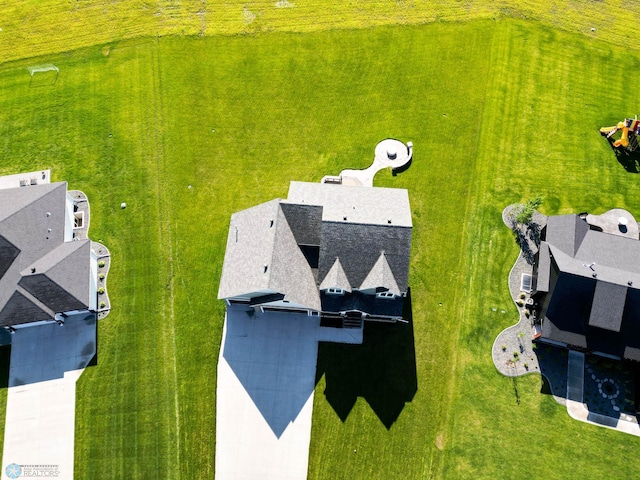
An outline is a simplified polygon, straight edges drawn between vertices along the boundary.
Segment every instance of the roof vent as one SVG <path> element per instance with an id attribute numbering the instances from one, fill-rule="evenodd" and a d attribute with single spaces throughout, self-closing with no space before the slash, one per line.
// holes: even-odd
<path id="1" fill-rule="evenodd" d="M 270 228 L 273 227 L 274 223 L 274 220 L 272 219 L 270 219 Z"/>
<path id="2" fill-rule="evenodd" d="M 347 216 L 344 216 L 343 219 L 345 221 L 347 221 Z"/>
<path id="3" fill-rule="evenodd" d="M 389 218 L 387 221 L 388 224 L 391 224 L 392 222 L 393 221 Z"/>
<path id="4" fill-rule="evenodd" d="M 46 212 L 46 217 L 50 217 L 51 215 L 51 213 L 50 212 Z"/>
<path id="5" fill-rule="evenodd" d="M 266 273 L 268 269 L 268 264 L 264 264 L 263 269 L 264 267 L 264 273 Z"/>
<path id="6" fill-rule="evenodd" d="M 631 286 L 633 285 L 633 282 L 632 281 L 628 281 L 628 285 Z"/>
<path id="7" fill-rule="evenodd" d="M 36 268 L 34 267 L 31 268 L 31 273 L 35 273 L 36 272 Z"/>
<path id="8" fill-rule="evenodd" d="M 594 272 L 592 275 L 593 278 L 597 278 L 597 273 Z"/>

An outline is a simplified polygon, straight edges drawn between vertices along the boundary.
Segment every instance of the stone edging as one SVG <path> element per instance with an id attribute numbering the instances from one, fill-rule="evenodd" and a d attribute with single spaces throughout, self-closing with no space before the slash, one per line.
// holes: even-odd
<path id="1" fill-rule="evenodd" d="M 98 294 L 98 304 L 97 313 L 98 319 L 104 318 L 109 314 L 111 309 L 107 286 L 107 282 L 110 265 L 110 253 L 106 246 L 98 242 L 92 241 L 91 244 L 92 249 L 96 254 L 99 262 L 104 260 L 105 264 L 102 268 L 98 266 L 98 274 L 104 274 L 104 279 L 98 278 L 98 288 L 104 288 L 104 294 Z M 104 302 L 105 306 L 100 308 L 100 302 Z"/>
<path id="2" fill-rule="evenodd" d="M 492 359 L 497 370 L 503 375 L 509 377 L 515 377 L 537 372 L 542 375 L 537 355 L 533 348 L 533 335 L 531 321 L 525 314 L 526 306 L 520 307 L 516 303 L 520 294 L 520 273 L 532 273 L 533 267 L 527 262 L 521 250 L 508 275 L 508 286 L 512 301 L 519 314 L 518 322 L 502 330 L 497 336 L 492 346 Z M 509 214 L 520 204 L 513 204 L 506 207 L 502 213 L 503 223 L 512 230 L 513 224 Z M 536 211 L 532 221 L 542 227 L 546 224 L 547 217 Z M 525 235 L 531 253 L 537 252 L 537 246 Z M 554 395 L 555 400 L 561 403 L 565 404 L 565 399 Z M 546 377 L 553 393 L 553 387 L 549 378 Z M 514 352 L 518 353 L 517 360 Z"/>

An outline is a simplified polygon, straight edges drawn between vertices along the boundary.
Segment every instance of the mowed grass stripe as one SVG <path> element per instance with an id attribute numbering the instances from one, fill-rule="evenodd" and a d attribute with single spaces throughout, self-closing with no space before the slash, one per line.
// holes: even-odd
<path id="1" fill-rule="evenodd" d="M 69 108 L 61 107 L 71 119 L 78 110 L 88 118 L 102 119 L 99 123 L 76 126 L 72 129 L 65 123 L 49 126 L 61 144 L 68 140 L 69 130 L 83 132 L 82 144 L 91 144 L 95 162 L 87 163 L 81 155 L 58 159 L 66 165 L 64 171 L 72 185 L 75 172 L 91 173 L 86 180 L 88 187 L 76 185 L 88 192 L 92 207 L 91 238 L 102 239 L 112 252 L 112 269 L 109 280 L 110 295 L 116 308 L 106 321 L 99 323 L 98 366 L 87 370 L 78 383 L 78 403 L 76 433 L 76 475 L 80 478 L 147 478 L 169 468 L 177 459 L 174 447 L 175 429 L 172 363 L 167 355 L 172 337 L 166 334 L 168 299 L 166 285 L 168 281 L 167 254 L 160 232 L 165 217 L 159 205 L 161 178 L 156 167 L 161 150 L 157 148 L 155 137 L 159 119 L 153 108 L 158 89 L 154 87 L 153 51 L 134 47 L 119 58 L 111 57 L 108 64 L 101 54 L 84 60 L 102 67 L 95 70 L 82 65 L 69 65 L 63 90 L 78 96 Z M 88 80 L 92 94 L 82 94 Z M 118 208 L 122 201 L 129 203 L 126 211 Z M 48 94 L 55 99 L 55 90 Z"/>
<path id="2" fill-rule="evenodd" d="M 487 103 L 477 174 L 478 181 L 472 233 L 468 241 L 469 315 L 465 317 L 460 348 L 465 353 L 458 358 L 457 396 L 451 407 L 451 440 L 441 474 L 445 478 L 510 478 L 520 474 L 524 465 L 532 478 L 566 478 L 576 474 L 606 478 L 609 465 L 597 459 L 607 457 L 606 451 L 624 443 L 624 450 L 636 448 L 637 439 L 606 430 L 584 425 L 569 418 L 564 407 L 555 403 L 549 396 L 540 394 L 540 377 L 536 375 L 520 378 L 516 384 L 496 373 L 488 354 L 498 331 L 516 322 L 516 311 L 508 295 L 506 277 L 518 251 L 508 230 L 501 224 L 500 213 L 503 206 L 541 193 L 546 199 L 542 210 L 550 214 L 589 210 L 597 213 L 620 205 L 638 212 L 638 203 L 634 196 L 637 178 L 624 170 L 597 131 L 597 118 L 609 115 L 608 98 L 619 93 L 612 81 L 637 61 L 613 50 L 606 53 L 614 67 L 600 75 L 589 75 L 594 71 L 601 71 L 602 45 L 591 45 L 564 34 L 553 34 L 553 41 L 549 43 L 549 31 L 543 28 L 534 36 L 525 24 L 515 23 L 501 33 L 506 37 L 499 44 L 510 46 L 496 56 L 493 95 Z M 514 134 L 520 124 L 523 135 Z M 521 404 L 516 403 L 516 388 Z M 514 72 L 522 73 L 516 80 Z"/>
<path id="3" fill-rule="evenodd" d="M 633 438 L 572 422 L 561 407 L 539 392 L 539 379 L 534 376 L 519 380 L 520 406 L 515 405 L 512 382 L 497 375 L 488 354 L 495 335 L 516 317 L 506 291 L 506 275 L 518 251 L 499 217 L 503 206 L 540 192 L 546 199 L 543 210 L 551 213 L 624 206 L 637 212 L 636 177 L 624 171 L 597 132 L 601 118 L 608 124 L 638 107 L 626 92 L 639 58 L 625 50 L 564 34 L 530 22 L 490 21 L 300 35 L 280 34 L 230 38 L 160 38 L 118 43 L 105 56 L 98 47 L 45 59 L 63 67 L 55 88 L 29 89 L 27 73 L 18 62 L 0 71 L 0 127 L 5 173 L 51 165 L 56 177 L 86 191 L 92 203 L 92 238 L 105 241 L 114 257 L 109 287 L 116 309 L 99 327 L 99 366 L 87 370 L 78 384 L 76 473 L 79 478 L 212 478 L 215 446 L 215 373 L 224 309 L 216 296 L 230 213 L 286 194 L 290 179 L 313 180 L 348 167 L 368 166 L 376 142 L 388 135 L 415 142 L 415 164 L 402 176 L 380 175 L 377 185 L 409 188 L 414 222 L 411 274 L 417 392 L 388 430 L 365 398 L 359 396 L 343 423 L 324 396 L 327 378 L 319 380 L 315 401 L 309 478 L 490 478 L 515 476 L 523 465 L 512 458 L 514 439 L 525 439 L 518 453 L 534 477 L 553 478 L 572 474 L 567 458 L 578 458 L 584 477 L 635 471 Z M 392 361 L 381 373 L 363 370 L 373 387 L 393 385 Z M 349 353 L 323 345 L 324 355 L 343 355 L 348 370 Z M 624 452 L 619 456 L 606 456 L 604 448 Z"/>

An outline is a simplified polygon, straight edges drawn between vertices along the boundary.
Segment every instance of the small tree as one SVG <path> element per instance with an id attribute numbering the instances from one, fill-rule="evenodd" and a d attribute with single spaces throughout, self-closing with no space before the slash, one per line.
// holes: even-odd
<path id="1" fill-rule="evenodd" d="M 529 224 L 537 208 L 542 204 L 543 200 L 541 196 L 537 196 L 532 199 L 528 200 L 514 212 L 515 214 L 515 219 L 516 223 L 523 225 Z"/>

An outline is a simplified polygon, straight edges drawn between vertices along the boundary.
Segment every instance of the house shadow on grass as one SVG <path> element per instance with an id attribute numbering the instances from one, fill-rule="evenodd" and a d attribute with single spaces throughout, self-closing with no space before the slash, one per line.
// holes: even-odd
<path id="1" fill-rule="evenodd" d="M 542 376 L 541 393 L 551 395 L 566 400 L 567 396 L 568 355 L 566 350 L 554 346 L 538 344 L 535 351 Z"/>
<path id="2" fill-rule="evenodd" d="M 11 355 L 11 345 L 4 345 L 0 347 L 0 389 L 8 388 L 9 384 L 10 359 Z"/>
<path id="3" fill-rule="evenodd" d="M 417 390 L 417 378 L 413 326 L 410 293 L 405 301 L 405 317 L 409 320 L 408 324 L 403 323 L 389 324 L 367 323 L 364 328 L 364 337 L 362 345 L 352 345 L 328 343 L 320 343 L 319 348 L 316 375 L 316 384 L 325 376 L 326 388 L 324 392 L 326 399 L 344 423 L 359 397 L 364 398 L 388 430 L 401 414 L 406 402 L 411 402 Z"/>

